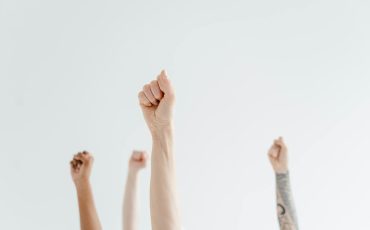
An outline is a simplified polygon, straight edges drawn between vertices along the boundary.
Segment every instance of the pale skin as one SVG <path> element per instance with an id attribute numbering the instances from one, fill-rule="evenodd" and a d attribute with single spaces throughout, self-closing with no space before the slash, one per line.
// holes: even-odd
<path id="1" fill-rule="evenodd" d="M 90 177 L 94 160 L 91 154 L 86 151 L 82 151 L 75 155 L 70 163 L 71 175 L 76 188 L 78 200 L 79 209 L 80 217 L 80 224 L 81 230 L 101 230 L 102 228 L 95 206 L 94 199 L 90 182 Z"/>
<path id="2" fill-rule="evenodd" d="M 147 166 L 148 158 L 148 154 L 144 151 L 133 151 L 129 161 L 129 166 L 126 183 L 124 196 L 123 207 L 123 230 L 138 230 L 138 205 L 137 190 L 138 176 L 139 172 Z"/>
<path id="3" fill-rule="evenodd" d="M 268 152 L 268 156 L 275 173 L 276 183 L 277 210 L 277 212 L 280 228 L 282 230 L 298 230 L 298 224 L 297 220 L 295 207 L 290 184 L 288 164 L 288 150 L 286 145 L 282 137 L 277 138 L 279 139 L 275 139 L 273 143 Z"/>
<path id="4" fill-rule="evenodd" d="M 174 90 L 164 70 L 156 77 L 156 79 L 145 85 L 138 95 L 141 108 L 147 125 L 150 131 L 152 138 L 152 154 L 150 192 L 150 199 L 151 221 L 153 230 L 181 230 L 181 225 L 179 207 L 176 189 L 175 172 L 175 164 L 173 148 L 173 130 L 172 117 L 175 98 Z M 288 150 L 282 137 L 278 137 L 273 143 L 268 152 L 269 159 L 275 172 L 276 180 L 277 212 L 281 230 L 298 230 L 298 224 L 290 185 L 288 165 Z M 85 151 L 77 153 L 71 162 L 71 173 L 77 191 L 80 215 L 81 230 L 100 230 L 102 229 L 95 206 L 90 181 L 90 176 L 93 162 L 93 158 L 90 153 Z M 123 206 L 123 230 L 138 230 L 137 199 L 137 188 L 138 172 L 147 165 L 148 157 L 146 153 L 141 151 L 134 151 L 130 159 Z"/>
<path id="5" fill-rule="evenodd" d="M 161 71 L 157 78 L 144 86 L 138 95 L 141 108 L 147 125 L 150 131 L 152 138 L 151 176 L 150 187 L 150 199 L 151 221 L 153 230 L 181 230 L 180 216 L 176 189 L 175 174 L 175 163 L 173 149 L 173 130 L 172 117 L 175 98 L 174 90 L 169 79 L 165 71 Z"/>

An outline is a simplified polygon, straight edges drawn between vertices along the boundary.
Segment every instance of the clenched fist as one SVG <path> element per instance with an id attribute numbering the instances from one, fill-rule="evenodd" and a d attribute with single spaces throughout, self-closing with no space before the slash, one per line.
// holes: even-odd
<path id="1" fill-rule="evenodd" d="M 172 119 L 173 106 L 175 101 L 174 90 L 167 76 L 166 72 L 163 69 L 160 74 L 157 76 L 157 80 L 154 80 L 144 86 L 142 90 L 138 93 L 139 100 L 145 120 L 149 128 L 152 133 L 163 128 L 169 127 L 171 125 Z"/>
<path id="2" fill-rule="evenodd" d="M 148 162 L 148 158 L 149 158 L 146 152 L 144 151 L 133 151 L 133 152 L 130 158 L 129 163 L 129 169 L 135 172 L 136 172 L 146 167 Z"/>
<path id="3" fill-rule="evenodd" d="M 268 152 L 269 159 L 275 172 L 278 173 L 286 173 L 288 170 L 288 150 L 286 146 L 282 137 L 277 138 L 279 139 L 275 139 L 273 143 Z"/>
<path id="4" fill-rule="evenodd" d="M 72 178 L 76 186 L 81 185 L 79 184 L 89 182 L 90 177 L 94 159 L 90 153 L 86 151 L 82 151 L 84 152 L 79 152 L 78 154 L 74 155 L 73 159 L 70 163 L 71 171 Z"/>

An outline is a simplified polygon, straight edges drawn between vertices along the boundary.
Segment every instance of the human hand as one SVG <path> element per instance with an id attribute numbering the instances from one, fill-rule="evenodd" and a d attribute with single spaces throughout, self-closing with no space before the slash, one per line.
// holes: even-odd
<path id="1" fill-rule="evenodd" d="M 167 76 L 166 72 L 163 69 L 160 74 L 157 76 L 157 80 L 154 80 L 144 86 L 142 90 L 138 95 L 140 104 L 144 117 L 149 129 L 152 133 L 167 127 L 171 127 L 173 109 L 175 98 L 174 94 L 174 90 Z"/>
<path id="2" fill-rule="evenodd" d="M 288 170 L 288 150 L 286 146 L 282 137 L 277 138 L 279 139 L 275 139 L 273 143 L 268 152 L 269 159 L 272 166 L 276 174 L 277 173 L 286 173 Z"/>
<path id="3" fill-rule="evenodd" d="M 129 161 L 129 170 L 135 172 L 137 172 L 146 167 L 149 159 L 148 154 L 144 151 L 135 151 L 135 149 L 132 153 L 132 154 Z"/>
<path id="4" fill-rule="evenodd" d="M 84 183 L 89 183 L 89 181 L 93 164 L 94 159 L 92 155 L 88 152 L 86 151 L 82 151 L 84 152 L 79 152 L 78 154 L 74 155 L 73 159 L 70 163 L 70 166 L 72 178 L 76 186 L 78 186 Z"/>

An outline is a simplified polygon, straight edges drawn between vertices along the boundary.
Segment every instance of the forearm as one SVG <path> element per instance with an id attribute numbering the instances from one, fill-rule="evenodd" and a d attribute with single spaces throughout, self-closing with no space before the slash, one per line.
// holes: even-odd
<path id="1" fill-rule="evenodd" d="M 76 186 L 77 191 L 79 208 L 80 216 L 80 220 L 81 230 L 100 230 L 102 229 L 94 203 L 93 195 L 90 183 L 87 182 L 80 185 Z"/>
<path id="2" fill-rule="evenodd" d="M 172 127 L 168 127 L 159 131 L 153 133 L 152 162 L 152 170 L 150 192 L 152 226 L 153 230 L 176 230 L 180 229 L 180 218 L 176 191 L 175 178 L 175 164 L 173 152 L 173 142 Z"/>
<path id="3" fill-rule="evenodd" d="M 284 173 L 275 173 L 276 180 L 276 184 L 277 206 L 277 211 L 280 227 L 281 230 L 298 230 L 298 225 L 293 197 L 292 195 L 290 181 L 289 172 Z"/>
<path id="4" fill-rule="evenodd" d="M 127 178 L 124 197 L 123 208 L 123 230 L 136 230 L 138 229 L 137 210 L 137 179 L 138 173 L 137 171 L 129 170 Z"/>

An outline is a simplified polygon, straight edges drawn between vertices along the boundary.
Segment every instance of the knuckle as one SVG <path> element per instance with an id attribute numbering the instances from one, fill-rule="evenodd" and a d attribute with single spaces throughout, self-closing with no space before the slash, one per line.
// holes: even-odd
<path id="1" fill-rule="evenodd" d="M 143 96 L 143 91 L 140 91 L 138 94 L 138 97 L 140 100 Z"/>
<path id="2" fill-rule="evenodd" d="M 151 87 L 152 86 L 156 86 L 157 84 L 157 80 L 154 80 L 150 82 Z"/>

